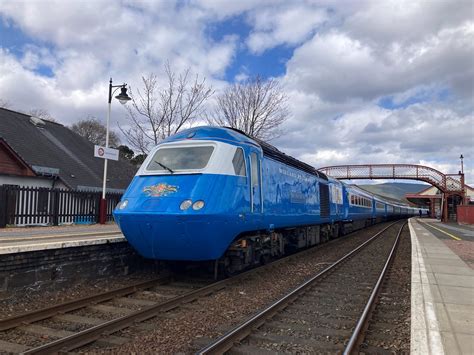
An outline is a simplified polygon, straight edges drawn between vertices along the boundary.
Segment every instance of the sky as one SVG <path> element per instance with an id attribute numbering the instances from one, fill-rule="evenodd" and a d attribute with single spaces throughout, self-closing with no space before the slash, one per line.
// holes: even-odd
<path id="1" fill-rule="evenodd" d="M 0 102 L 7 103 L 11 109 L 26 112 L 33 109 L 45 109 L 61 123 L 68 125 L 92 115 L 104 121 L 107 109 L 108 80 L 111 76 L 116 84 L 126 83 L 134 88 L 139 87 L 141 76 L 153 73 L 160 75 L 166 62 L 177 72 L 190 68 L 216 90 L 216 95 L 229 85 L 255 75 L 278 80 L 289 97 L 291 116 L 282 126 L 283 135 L 271 141 L 277 148 L 316 167 L 347 164 L 405 163 L 426 165 L 446 173 L 457 173 L 460 169 L 460 157 L 463 153 L 466 182 L 474 187 L 474 1 L 405 0 L 385 1 L 273 0 L 99 1 L 1 0 L 0 5 Z M 112 105 L 112 126 L 125 125 L 126 112 L 118 102 Z"/>

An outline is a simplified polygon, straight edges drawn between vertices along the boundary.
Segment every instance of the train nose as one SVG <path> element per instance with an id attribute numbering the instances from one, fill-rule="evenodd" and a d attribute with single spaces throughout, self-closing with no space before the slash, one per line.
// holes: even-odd
<path id="1" fill-rule="evenodd" d="M 210 260 L 219 258 L 225 249 L 235 231 L 230 228 L 230 224 L 220 216 L 198 215 L 184 215 L 168 214 L 164 215 L 148 214 L 131 214 L 120 216 L 120 224 L 123 234 L 131 245 L 142 255 L 147 258 L 167 260 Z"/>

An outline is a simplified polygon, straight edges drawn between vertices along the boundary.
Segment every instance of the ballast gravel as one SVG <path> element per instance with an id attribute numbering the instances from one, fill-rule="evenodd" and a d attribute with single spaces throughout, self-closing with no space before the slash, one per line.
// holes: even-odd
<path id="1" fill-rule="evenodd" d="M 95 280 L 84 280 L 72 285 L 66 286 L 62 289 L 58 290 L 43 290 L 39 291 L 31 290 L 26 290 L 22 292 L 6 293 L 0 295 L 0 319 L 2 319 L 18 315 L 26 312 L 77 299 L 119 288 L 132 284 L 153 279 L 159 275 L 154 272 L 149 271 L 145 272 L 138 272 L 128 276 L 120 275 L 111 276 L 106 279 L 103 278 Z"/>

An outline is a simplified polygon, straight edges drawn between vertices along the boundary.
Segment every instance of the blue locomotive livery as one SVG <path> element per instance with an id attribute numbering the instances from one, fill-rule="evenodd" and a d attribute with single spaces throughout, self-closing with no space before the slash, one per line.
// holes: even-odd
<path id="1" fill-rule="evenodd" d="M 308 165 L 281 152 L 267 143 L 250 138 L 241 132 L 230 128 L 198 127 L 183 131 L 166 139 L 151 151 L 134 178 L 114 212 L 115 219 L 130 244 L 145 258 L 165 260 L 217 260 L 226 270 L 233 272 L 301 248 L 312 246 L 332 238 L 383 220 L 413 215 L 419 210 L 406 206 L 396 205 L 353 186 L 349 186 L 327 176 Z"/>

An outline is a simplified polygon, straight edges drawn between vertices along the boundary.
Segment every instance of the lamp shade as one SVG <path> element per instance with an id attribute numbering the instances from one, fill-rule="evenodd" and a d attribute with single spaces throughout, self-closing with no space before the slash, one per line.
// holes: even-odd
<path id="1" fill-rule="evenodd" d="M 121 86 L 121 93 L 118 95 L 114 97 L 119 100 L 121 104 L 125 104 L 132 99 L 127 95 L 127 89 L 124 85 L 122 88 Z"/>

